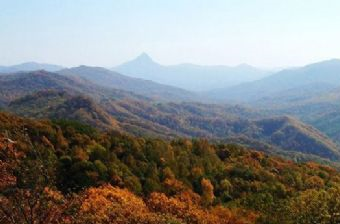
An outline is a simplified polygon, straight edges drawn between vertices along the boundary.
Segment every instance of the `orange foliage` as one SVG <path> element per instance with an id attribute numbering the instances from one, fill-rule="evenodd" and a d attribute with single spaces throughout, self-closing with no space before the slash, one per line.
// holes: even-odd
<path id="1" fill-rule="evenodd" d="M 215 197 L 214 194 L 214 188 L 210 180 L 203 178 L 201 182 L 202 192 L 202 201 L 203 205 L 208 206 L 212 204 Z"/>
<path id="2" fill-rule="evenodd" d="M 98 188 L 90 188 L 83 193 L 80 208 L 78 213 L 75 219 L 75 223 L 104 223 L 127 224 L 165 224 L 171 217 L 160 215 L 150 212 L 143 200 L 127 190 L 106 185 Z"/>
<path id="3" fill-rule="evenodd" d="M 20 155 L 14 150 L 14 143 L 11 143 L 9 139 L 4 138 L 0 138 L 0 186 L 0 190 L 2 190 L 8 187 L 13 186 L 16 182 L 16 178 L 13 174 L 13 168 L 15 164 L 16 160 Z"/>
<path id="4" fill-rule="evenodd" d="M 163 214 L 174 216 L 182 221 L 182 222 L 190 224 L 248 224 L 255 223 L 256 217 L 255 213 L 247 212 L 233 211 L 227 208 L 219 207 L 215 207 L 209 210 L 200 207 L 196 204 L 190 203 L 180 200 L 182 198 L 168 197 L 162 193 L 152 193 L 148 199 L 147 204 L 152 211 Z"/>
<path id="5" fill-rule="evenodd" d="M 62 219 L 62 214 L 65 208 L 65 203 L 63 195 L 56 191 L 46 188 L 41 192 L 34 192 L 27 190 L 17 190 L 10 198 L 4 197 L 0 197 L 0 216 L 4 222 L 1 223 L 12 223 L 10 224 L 25 223 L 38 224 L 42 223 L 47 224 L 55 224 L 59 223 Z"/>

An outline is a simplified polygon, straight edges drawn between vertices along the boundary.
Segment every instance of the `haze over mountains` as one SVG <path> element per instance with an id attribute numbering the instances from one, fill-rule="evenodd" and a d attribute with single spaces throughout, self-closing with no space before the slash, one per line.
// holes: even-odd
<path id="1" fill-rule="evenodd" d="M 170 85 L 193 91 L 203 91 L 232 86 L 243 82 L 252 81 L 262 78 L 270 74 L 270 72 L 259 69 L 246 64 L 244 64 L 234 67 L 221 65 L 211 66 L 207 66 L 188 64 L 171 65 L 167 66 L 159 64 L 153 60 L 150 56 L 143 52 L 141 55 L 134 59 L 121 65 L 117 66 L 111 69 L 126 75 L 139 78 L 150 80 L 164 84 Z"/>
<path id="2" fill-rule="evenodd" d="M 70 68 L 66 68 L 58 65 L 30 62 L 11 66 L 0 66 L 0 73 L 11 73 L 21 71 L 30 71 L 43 70 L 71 76 L 80 77 L 97 84 L 112 88 L 124 89 L 144 95 L 146 94 L 157 98 L 158 94 L 163 100 L 168 97 L 171 100 L 180 99 L 189 101 L 195 97 L 195 92 L 200 92 L 200 96 L 204 95 L 216 100 L 228 102 L 232 101 L 245 103 L 272 101 L 279 100 L 283 102 L 293 100 L 298 101 L 307 100 L 313 97 L 320 97 L 320 94 L 328 94 L 336 88 L 340 86 L 339 74 L 340 70 L 340 60 L 335 59 L 319 62 L 301 67 L 297 67 L 276 72 L 269 72 L 244 64 L 236 67 L 220 66 L 206 66 L 187 64 L 164 66 L 157 63 L 149 56 L 145 52 L 135 59 L 113 68 L 114 71 L 100 67 L 82 66 Z"/>
<path id="3" fill-rule="evenodd" d="M 335 88 L 340 87 L 340 81 L 339 77 L 340 69 L 340 60 L 335 59 L 312 64 L 302 67 L 287 69 L 271 74 L 249 66 L 243 65 L 235 67 L 219 66 L 202 66 L 185 64 L 169 66 L 165 66 L 158 64 L 151 59 L 147 54 L 144 53 L 135 59 L 114 68 L 118 72 L 99 67 L 82 66 L 70 68 L 64 68 L 58 65 L 35 63 L 32 62 L 8 67 L 0 67 L 0 72 L 5 73 L 11 73 L 19 71 L 32 71 L 39 70 L 54 71 L 62 75 L 81 78 L 105 87 L 126 90 L 160 100 L 177 101 L 202 101 L 207 102 L 209 98 L 212 101 L 224 103 L 242 103 L 262 105 L 266 105 L 266 102 L 272 106 L 284 107 L 292 103 L 304 103 L 329 100 L 336 98 L 338 92 Z M 204 89 L 210 91 L 200 91 Z"/>
<path id="4" fill-rule="evenodd" d="M 338 112 L 340 108 L 340 61 L 335 59 L 321 62 L 293 69 L 288 69 L 271 74 L 244 65 L 233 68 L 222 66 L 199 66 L 186 64 L 170 66 L 163 66 L 156 63 L 145 53 L 136 59 L 115 68 L 118 72 L 99 67 L 82 66 L 71 68 L 63 68 L 62 66 L 31 63 L 13 66 L 0 76 L 0 106 L 21 115 L 38 118 L 65 118 L 76 119 L 100 128 L 123 130 L 136 135 L 160 136 L 165 138 L 178 136 L 197 137 L 207 137 L 213 139 L 229 139 L 258 148 L 271 148 L 276 150 L 295 151 L 333 159 L 338 157 L 340 138 L 340 128 Z M 224 87 L 202 92 L 189 91 L 185 89 L 208 89 L 215 85 L 207 80 L 216 81 L 223 77 L 218 84 Z M 171 83 L 175 86 L 161 84 L 162 81 Z M 241 84 L 235 85 L 236 77 Z M 298 119 L 313 126 L 309 126 L 297 120 Z M 234 105 L 243 103 L 246 107 Z M 26 72 L 9 72 L 14 71 L 26 70 Z M 47 72 L 47 70 L 58 70 L 54 72 Z M 159 83 L 154 81 L 160 79 Z"/>
<path id="5" fill-rule="evenodd" d="M 269 98 L 282 98 L 290 96 L 294 98 L 299 97 L 303 94 L 308 94 L 307 98 L 311 96 L 315 96 L 321 93 L 325 93 L 330 90 L 340 85 L 340 60 L 333 59 L 309 65 L 299 68 L 289 69 L 278 72 L 272 75 L 257 81 L 245 83 L 230 88 L 226 88 L 212 91 L 211 94 L 214 97 L 227 100 L 230 99 L 244 102 L 258 100 L 266 97 Z"/>

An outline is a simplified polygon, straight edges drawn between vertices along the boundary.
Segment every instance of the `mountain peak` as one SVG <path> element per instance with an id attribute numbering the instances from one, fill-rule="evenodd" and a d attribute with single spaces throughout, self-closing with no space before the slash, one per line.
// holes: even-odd
<path id="1" fill-rule="evenodd" d="M 153 59 L 146 53 L 145 52 L 141 53 L 136 59 L 135 57 L 135 61 L 146 62 L 154 62 Z"/>

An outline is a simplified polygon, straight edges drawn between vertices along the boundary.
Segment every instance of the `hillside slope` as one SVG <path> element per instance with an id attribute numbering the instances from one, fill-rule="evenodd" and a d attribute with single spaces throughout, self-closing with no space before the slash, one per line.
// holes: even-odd
<path id="1" fill-rule="evenodd" d="M 83 78 L 99 85 L 107 87 L 116 89 L 120 89 L 129 91 L 152 98 L 156 100 L 175 101 L 186 101 L 199 100 L 198 96 L 188 91 L 178 88 L 160 84 L 151 81 L 135 78 L 129 77 L 113 71 L 108 70 L 104 68 L 98 67 L 81 66 L 73 68 L 58 71 L 58 73 L 66 76 L 74 76 Z"/>
<path id="2" fill-rule="evenodd" d="M 272 97 L 264 98 L 258 101 L 255 101 L 252 103 L 254 107 L 262 108 L 263 112 L 262 113 L 268 116 L 273 116 L 288 115 L 296 117 L 306 123 L 312 125 L 324 133 L 331 138 L 331 139 L 339 144 L 340 142 L 339 134 L 340 128 L 340 123 L 336 121 L 338 121 L 338 112 L 340 109 L 340 93 L 339 88 L 335 88 L 322 94 L 305 95 L 305 96 L 297 94 L 293 91 L 280 98 Z"/>
<path id="3" fill-rule="evenodd" d="M 30 220 L 35 223 L 45 223 L 47 215 L 50 223 L 92 223 L 167 224 L 171 223 L 186 224 L 293 224 L 299 219 L 299 223 L 318 223 L 321 218 L 327 224 L 338 218 L 336 209 L 340 204 L 338 200 L 333 200 L 340 195 L 340 173 L 333 168 L 313 162 L 299 163 L 272 156 L 233 144 L 212 144 L 205 140 L 177 139 L 171 142 L 159 139 L 135 137 L 117 132 L 103 132 L 87 126 L 81 126 L 73 122 L 64 122 L 45 120 L 32 120 L 0 112 L 0 189 L 2 193 L 0 203 L 1 207 L 0 216 L 2 223 L 25 223 L 27 213 L 21 211 L 30 211 Z M 30 201 L 37 202 L 33 210 Z M 20 207 L 15 206 L 20 201 Z"/>
<path id="4" fill-rule="evenodd" d="M 35 71 L 33 72 L 24 72 L 16 73 L 0 76 L 0 105 L 4 106 L 11 101 L 24 96 L 38 91 L 45 90 L 49 90 L 66 91 L 69 93 L 75 94 L 75 93 L 88 95 L 96 99 L 107 98 L 121 99 L 123 98 L 146 99 L 146 98 L 128 91 L 107 88 L 100 86 L 94 84 L 88 81 L 78 78 L 67 77 L 54 73 L 43 71 Z"/>
<path id="5" fill-rule="evenodd" d="M 47 90 L 35 93 L 13 101 L 9 105 L 10 110 L 18 115 L 37 118 L 63 119 L 79 121 L 88 125 L 102 129 L 111 130 L 119 130 L 118 122 L 89 97 L 78 95 L 73 96 L 65 92 L 60 92 L 52 90 Z"/>
<path id="6" fill-rule="evenodd" d="M 224 139 L 233 138 L 231 139 L 243 138 L 255 140 L 267 143 L 281 149 L 289 151 L 297 151 L 334 159 L 339 157 L 339 150 L 337 145 L 319 131 L 312 127 L 304 124 L 293 118 L 289 117 L 282 117 L 266 119 L 255 119 L 257 117 L 256 113 L 252 115 L 254 119 L 244 118 L 249 116 L 244 110 L 240 109 L 240 113 L 234 113 L 229 110 L 217 114 L 218 106 L 215 109 L 213 105 L 186 104 L 175 105 L 171 104 L 151 105 L 145 105 L 123 102 L 115 102 L 111 104 L 104 104 L 109 106 L 108 112 L 118 117 L 126 116 L 129 120 L 136 116 L 136 122 L 143 123 L 151 122 L 171 130 L 171 131 L 179 136 L 198 137 Z M 208 114 L 204 112 L 207 108 L 215 113 Z M 162 134 L 161 130 L 157 133 Z"/>

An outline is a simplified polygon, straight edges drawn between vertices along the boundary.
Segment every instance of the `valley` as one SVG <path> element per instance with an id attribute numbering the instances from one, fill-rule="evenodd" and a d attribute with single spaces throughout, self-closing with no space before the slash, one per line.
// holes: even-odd
<path id="1" fill-rule="evenodd" d="M 5 110 L 24 116 L 34 118 L 64 119 L 77 120 L 104 130 L 112 130 L 123 131 L 137 136 L 148 137 L 159 137 L 167 139 L 182 137 L 210 139 L 214 141 L 241 143 L 254 148 L 276 154 L 285 153 L 305 153 L 307 158 L 314 156 L 334 161 L 338 160 L 340 153 L 338 145 L 325 135 L 311 126 L 304 124 L 296 119 L 277 112 L 271 116 L 264 116 L 260 109 L 242 106 L 222 104 L 212 104 L 197 102 L 189 102 L 183 97 L 181 101 L 171 102 L 171 98 L 165 101 L 147 94 L 140 95 L 142 90 L 138 89 L 133 92 L 132 86 L 140 86 L 136 82 L 144 83 L 143 79 L 139 80 L 120 75 L 120 80 L 125 79 L 124 85 L 118 81 L 115 82 L 116 74 L 104 69 L 83 67 L 69 70 L 63 70 L 57 74 L 43 71 L 12 74 L 0 76 L 1 86 L 0 90 L 3 94 L 0 100 L 4 105 Z M 94 77 L 98 80 L 103 80 L 107 85 L 100 85 L 100 81 L 94 83 L 87 77 Z M 145 89 L 152 91 L 152 87 L 148 85 Z M 174 88 L 170 90 L 177 93 L 178 89 Z M 179 92 L 178 96 L 186 97 Z M 112 83 L 116 83 L 115 89 Z M 159 87 L 155 91 L 163 88 Z"/>

